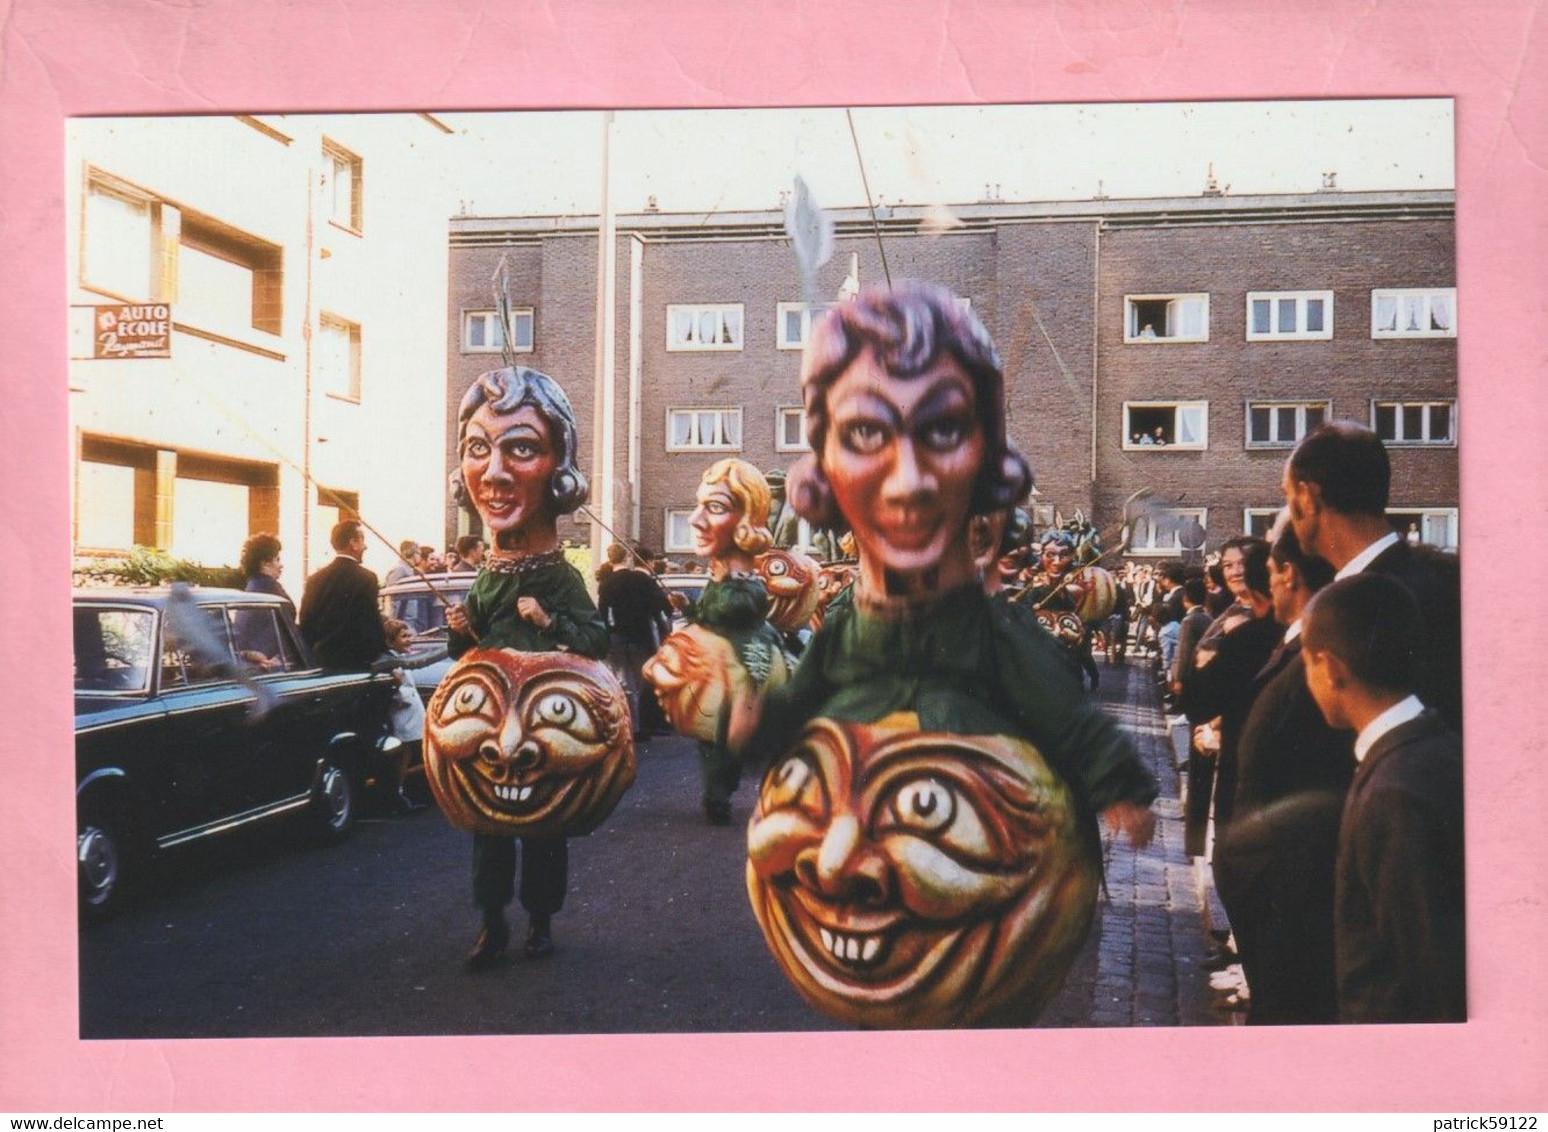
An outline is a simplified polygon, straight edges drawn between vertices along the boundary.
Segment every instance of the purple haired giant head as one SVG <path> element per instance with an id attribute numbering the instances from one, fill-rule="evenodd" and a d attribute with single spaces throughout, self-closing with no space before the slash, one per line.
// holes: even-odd
<path id="1" fill-rule="evenodd" d="M 971 380 L 985 444 L 984 459 L 974 487 L 973 513 L 983 513 L 1014 506 L 1025 498 L 1032 484 L 1031 468 L 1006 437 L 1004 378 L 996 349 L 985 327 L 955 294 L 943 287 L 908 280 L 895 286 L 871 285 L 815 320 L 802 358 L 801 383 L 807 430 L 812 452 L 793 465 L 787 478 L 787 497 L 796 512 L 815 525 L 843 532 L 851 526 L 837 506 L 822 462 L 833 413 L 827 399 L 831 387 L 867 350 L 892 377 L 907 379 L 928 373 L 944 355 L 954 360 Z"/>

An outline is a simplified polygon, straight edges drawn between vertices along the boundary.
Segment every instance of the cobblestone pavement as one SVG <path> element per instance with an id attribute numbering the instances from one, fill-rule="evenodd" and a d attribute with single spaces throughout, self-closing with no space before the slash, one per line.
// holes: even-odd
<path id="1" fill-rule="evenodd" d="M 1159 784 L 1157 835 L 1142 851 L 1105 834 L 1106 893 L 1099 897 L 1097 918 L 1085 948 L 1061 992 L 1040 1023 L 1046 1026 L 1153 1026 L 1230 1024 L 1240 1016 L 1214 1008 L 1208 973 L 1199 964 L 1213 943 L 1207 930 L 1212 922 L 1221 922 L 1205 868 L 1184 854 L 1180 782 L 1170 737 L 1153 680 L 1153 662 L 1138 658 L 1112 667 L 1099 660 L 1102 684 L 1094 695 L 1132 737 Z M 1211 903 L 1217 910 L 1212 921 L 1209 911 Z"/>

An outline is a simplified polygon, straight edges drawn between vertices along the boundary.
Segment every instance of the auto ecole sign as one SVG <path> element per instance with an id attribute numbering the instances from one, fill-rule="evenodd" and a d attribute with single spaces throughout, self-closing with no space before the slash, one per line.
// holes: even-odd
<path id="1" fill-rule="evenodd" d="M 155 358 L 166 359 L 171 357 L 171 338 L 172 320 L 170 304 L 116 304 L 94 306 L 94 357 L 100 359 Z"/>

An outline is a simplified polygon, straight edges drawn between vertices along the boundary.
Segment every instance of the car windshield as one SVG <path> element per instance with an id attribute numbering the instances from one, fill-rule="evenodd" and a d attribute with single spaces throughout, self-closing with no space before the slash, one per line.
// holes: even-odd
<path id="1" fill-rule="evenodd" d="M 74 688 L 82 692 L 147 692 L 149 688 L 154 637 L 154 615 L 149 609 L 134 610 L 105 608 L 77 607 L 74 611 Z"/>

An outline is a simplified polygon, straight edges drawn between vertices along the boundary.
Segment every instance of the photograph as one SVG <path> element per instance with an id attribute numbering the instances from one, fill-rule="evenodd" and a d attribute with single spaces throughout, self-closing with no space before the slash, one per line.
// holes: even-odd
<path id="1" fill-rule="evenodd" d="M 1429 871 L 1393 879 L 1374 864 L 1334 907 L 1342 815 L 1353 806 L 1359 725 L 1313 700 L 1299 638 L 1309 600 L 1359 555 L 1423 596 L 1424 663 L 1402 674 L 1455 746 L 1460 722 L 1454 123 L 1449 99 L 1367 101 L 74 119 L 67 140 L 81 1037 L 188 1038 L 1059 1026 L 1158 1026 L 1464 1020 L 1461 792 L 1453 756 L 1420 773 L 1419 809 L 1444 847 Z M 738 744 L 728 722 L 740 710 L 781 717 Z M 825 515 L 803 491 L 816 470 L 838 501 Z M 1430 954 L 1404 938 L 1416 920 L 1436 933 Z M 520 154 L 536 149 L 565 155 L 534 172 Z"/>

